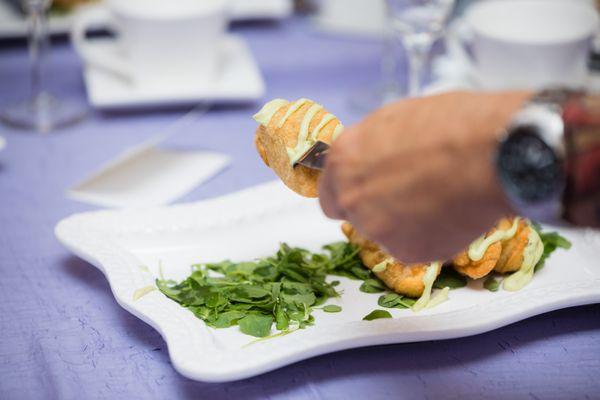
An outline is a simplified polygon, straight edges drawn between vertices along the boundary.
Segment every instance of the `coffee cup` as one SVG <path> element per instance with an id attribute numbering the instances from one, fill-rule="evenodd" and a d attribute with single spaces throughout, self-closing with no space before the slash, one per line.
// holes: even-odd
<path id="1" fill-rule="evenodd" d="M 474 4 L 468 9 L 458 33 L 462 53 L 475 80 L 483 89 L 512 89 L 516 88 L 537 89 L 553 86 L 580 87 L 584 85 L 588 75 L 587 62 L 593 38 L 598 29 L 598 12 L 585 0 L 490 0 Z"/>
<path id="2" fill-rule="evenodd" d="M 226 29 L 227 17 L 227 0 L 179 0 L 171 2 L 162 0 L 104 0 L 105 7 L 84 9 L 76 16 L 72 27 L 71 38 L 76 51 L 87 64 L 106 71 L 133 84 L 142 84 L 159 81 L 163 84 L 181 85 L 213 82 L 217 78 L 220 62 L 221 40 Z M 92 40 L 86 37 L 87 30 L 94 27 L 107 27 L 116 34 L 116 46 L 110 51 L 91 44 Z"/>

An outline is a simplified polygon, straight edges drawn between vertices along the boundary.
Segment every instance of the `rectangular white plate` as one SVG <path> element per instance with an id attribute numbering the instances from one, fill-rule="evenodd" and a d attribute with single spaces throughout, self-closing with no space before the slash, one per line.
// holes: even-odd
<path id="1" fill-rule="evenodd" d="M 339 300 L 331 301 L 344 307 L 342 313 L 332 314 L 315 311 L 315 325 L 289 335 L 248 345 L 254 338 L 241 334 L 237 327 L 218 330 L 207 327 L 189 311 L 155 290 L 134 302 L 135 290 L 152 284 L 161 264 L 165 277 L 179 280 L 188 276 L 192 263 L 218 261 L 225 259 L 246 260 L 273 254 L 281 241 L 315 250 L 326 243 L 343 239 L 337 222 L 325 219 L 315 200 L 300 198 L 277 181 L 220 198 L 189 204 L 143 210 L 102 211 L 70 216 L 56 226 L 56 236 L 72 252 L 99 268 L 106 275 L 116 299 L 120 305 L 158 330 L 166 341 L 174 367 L 188 378 L 204 381 L 228 381 L 253 376 L 307 358 L 344 349 L 373 345 L 454 338 L 481 333 L 551 310 L 600 301 L 600 266 L 597 261 L 597 253 L 600 248 L 600 233 L 589 230 L 560 230 L 574 245 L 570 251 L 557 251 L 529 285 L 519 292 L 489 292 L 481 287 L 482 282 L 471 282 L 468 287 L 450 292 L 450 300 L 435 308 L 414 314 L 411 310 L 390 310 L 395 319 L 362 321 L 362 317 L 377 307 L 378 294 L 365 294 L 358 290 L 360 282 L 341 278 L 343 294 Z"/>
<path id="2" fill-rule="evenodd" d="M 180 85 L 166 84 L 158 79 L 150 84 L 129 84 L 111 73 L 87 64 L 84 69 L 84 79 L 89 100 L 94 107 L 106 109 L 151 107 L 163 105 L 175 105 L 192 104 L 205 101 L 219 103 L 253 101 L 262 97 L 265 92 L 265 83 L 257 63 L 254 57 L 243 38 L 228 33 L 222 41 L 222 60 L 219 75 L 215 82 L 205 83 L 200 75 L 197 82 L 181 81 Z M 118 51 L 117 41 L 111 38 L 90 40 L 89 46 L 93 46 L 96 52 L 114 53 Z"/>

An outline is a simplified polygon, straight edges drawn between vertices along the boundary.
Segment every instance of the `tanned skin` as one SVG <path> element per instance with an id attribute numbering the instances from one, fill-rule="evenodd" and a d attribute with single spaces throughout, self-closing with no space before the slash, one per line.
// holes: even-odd
<path id="1" fill-rule="evenodd" d="M 333 144 L 319 184 L 319 195 L 322 208 L 329 217 L 348 220 L 365 237 L 380 244 L 393 256 L 407 263 L 415 263 L 450 259 L 477 237 L 488 230 L 502 217 L 512 212 L 497 181 L 493 161 L 499 135 L 515 113 L 532 94 L 525 92 L 480 93 L 470 92 L 454 92 L 445 94 L 404 100 L 386 106 L 369 115 L 361 122 L 345 130 Z"/>

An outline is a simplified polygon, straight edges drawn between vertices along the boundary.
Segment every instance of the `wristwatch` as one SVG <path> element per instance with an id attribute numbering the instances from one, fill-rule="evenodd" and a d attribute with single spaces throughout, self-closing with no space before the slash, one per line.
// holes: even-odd
<path id="1" fill-rule="evenodd" d="M 496 165 L 499 180 L 509 200 L 520 213 L 536 220 L 557 222 L 559 218 L 578 225 L 600 226 L 600 96 L 588 94 L 582 91 L 562 89 L 540 91 L 515 114 L 500 141 L 497 152 Z"/>

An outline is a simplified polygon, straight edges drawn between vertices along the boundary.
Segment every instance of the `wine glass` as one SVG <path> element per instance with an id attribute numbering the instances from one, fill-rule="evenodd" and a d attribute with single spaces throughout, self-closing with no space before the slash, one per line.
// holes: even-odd
<path id="1" fill-rule="evenodd" d="M 454 0 L 387 0 L 388 12 L 391 28 L 399 40 L 403 44 L 407 54 L 409 67 L 408 74 L 408 88 L 407 93 L 408 97 L 414 97 L 421 94 L 421 82 L 424 66 L 431 51 L 432 45 L 442 34 L 453 8 Z"/>
<path id="2" fill-rule="evenodd" d="M 47 29 L 47 12 L 52 0 L 21 0 L 21 5 L 27 14 L 29 23 L 28 42 L 30 62 L 29 70 L 30 80 L 30 94 L 27 100 L 11 105 L 0 111 L 0 120 L 9 125 L 20 128 L 46 133 L 58 128 L 67 126 L 78 122 L 84 118 L 86 114 L 85 104 L 81 102 L 72 102 L 55 98 L 45 88 L 45 73 L 46 59 L 49 48 L 49 41 Z"/>
<path id="3" fill-rule="evenodd" d="M 431 50 L 433 44 L 441 35 L 454 5 L 454 0 L 386 0 L 388 29 L 386 33 L 381 63 L 381 74 L 380 83 L 374 87 L 362 89 L 353 95 L 351 99 L 351 105 L 356 109 L 363 112 L 375 109 L 405 96 L 413 97 L 419 95 L 421 90 L 421 77 L 424 65 Z M 399 57 L 403 51 L 399 45 L 403 45 L 408 58 L 408 90 L 403 92 L 399 69 Z"/>

